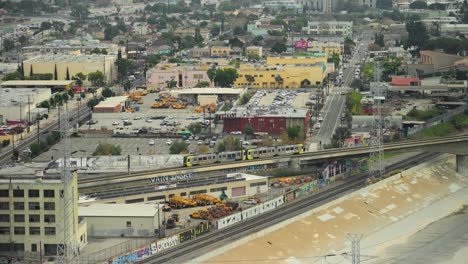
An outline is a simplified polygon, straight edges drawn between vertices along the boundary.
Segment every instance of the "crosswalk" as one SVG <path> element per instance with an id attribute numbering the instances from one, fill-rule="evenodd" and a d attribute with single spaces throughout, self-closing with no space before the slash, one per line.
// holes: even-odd
<path id="1" fill-rule="evenodd" d="M 339 95 L 345 91 L 331 91 L 330 94 L 337 95 Z"/>

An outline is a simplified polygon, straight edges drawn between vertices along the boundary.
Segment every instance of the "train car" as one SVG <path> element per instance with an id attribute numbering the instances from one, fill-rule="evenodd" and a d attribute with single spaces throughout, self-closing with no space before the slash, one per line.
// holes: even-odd
<path id="1" fill-rule="evenodd" d="M 277 155 L 277 152 L 276 147 L 261 147 L 263 148 L 249 149 L 247 151 L 247 159 L 250 160 L 258 158 L 272 157 Z"/>
<path id="2" fill-rule="evenodd" d="M 222 152 L 217 154 L 218 156 L 217 162 L 228 162 L 240 160 L 245 160 L 246 158 L 245 154 L 245 150 L 240 150 L 242 151 L 236 151 Z"/>
<path id="3" fill-rule="evenodd" d="M 203 154 L 201 155 L 195 155 L 185 156 L 184 159 L 184 165 L 187 167 L 191 167 L 195 165 L 212 164 L 216 162 L 218 158 L 217 155 L 218 154 Z"/>
<path id="4" fill-rule="evenodd" d="M 283 155 L 302 154 L 304 153 L 304 149 L 303 144 L 295 144 L 297 145 L 292 145 L 278 146 L 276 151 L 279 156 Z"/>

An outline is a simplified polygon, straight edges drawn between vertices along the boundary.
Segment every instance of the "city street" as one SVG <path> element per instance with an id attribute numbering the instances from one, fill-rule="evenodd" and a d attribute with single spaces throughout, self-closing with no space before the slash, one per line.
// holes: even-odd
<path id="1" fill-rule="evenodd" d="M 346 95 L 342 94 L 342 92 L 349 92 L 349 87 L 354 78 L 355 64 L 360 64 L 365 56 L 368 44 L 372 42 L 372 32 L 364 32 L 361 36 L 362 40 L 356 44 L 356 49 L 351 60 L 348 63 L 348 68 L 344 70 L 343 85 L 340 87 L 331 87 L 328 97 L 326 99 L 322 112 L 324 112 L 323 121 L 321 127 L 315 137 L 313 142 L 321 144 L 322 146 L 330 143 L 332 137 L 340 121 L 340 114 L 342 113 L 346 100 Z"/>

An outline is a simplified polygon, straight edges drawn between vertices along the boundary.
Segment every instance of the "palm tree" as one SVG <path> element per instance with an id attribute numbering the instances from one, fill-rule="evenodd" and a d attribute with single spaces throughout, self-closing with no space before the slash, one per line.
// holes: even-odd
<path id="1" fill-rule="evenodd" d="M 280 75 L 276 75 L 275 77 L 275 81 L 277 84 L 277 88 L 283 88 L 283 84 L 284 80 Z"/>
<path id="2" fill-rule="evenodd" d="M 245 78 L 249 85 L 249 88 L 251 88 L 251 82 L 252 84 L 255 80 L 254 76 L 250 75 L 245 75 Z"/>

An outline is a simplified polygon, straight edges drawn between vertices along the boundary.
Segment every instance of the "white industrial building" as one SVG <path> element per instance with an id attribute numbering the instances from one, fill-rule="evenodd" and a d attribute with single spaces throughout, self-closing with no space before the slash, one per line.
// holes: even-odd
<path id="1" fill-rule="evenodd" d="M 302 33 L 305 34 L 315 35 L 322 36 L 348 36 L 348 37 L 352 36 L 352 30 L 353 22 L 341 21 L 309 21 L 307 26 L 302 28 Z"/>
<path id="2" fill-rule="evenodd" d="M 151 237 L 157 234 L 159 227 L 164 219 L 164 212 L 161 211 L 163 205 L 160 206 L 158 211 L 158 204 L 146 204 L 142 203 L 136 204 L 98 204 L 97 203 L 84 206 L 79 206 L 78 211 L 78 215 L 86 221 L 88 228 L 88 237 L 119 237 L 123 236 L 128 237 Z"/>
<path id="3" fill-rule="evenodd" d="M 36 114 L 41 112 L 40 110 L 36 110 L 36 105 L 46 100 L 49 100 L 51 96 L 51 89 L 45 88 L 36 88 L 32 89 L 28 88 L 0 88 L 0 123 L 4 123 L 8 120 L 16 120 L 14 121 L 25 120 L 34 121 Z"/>

